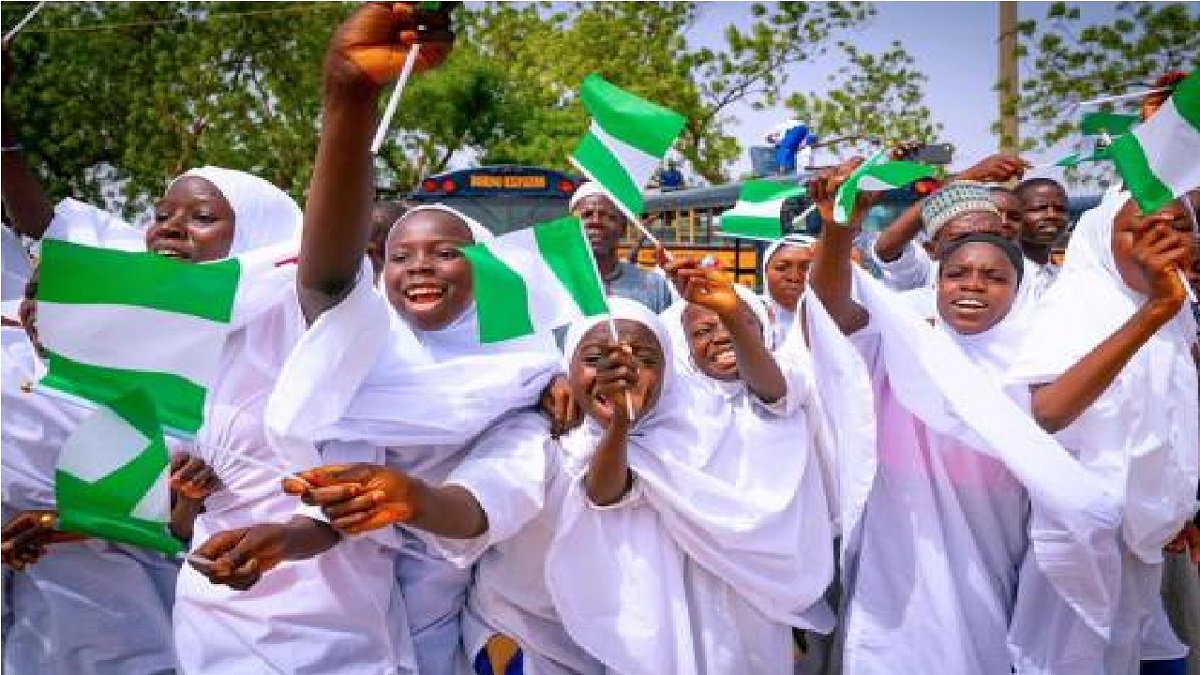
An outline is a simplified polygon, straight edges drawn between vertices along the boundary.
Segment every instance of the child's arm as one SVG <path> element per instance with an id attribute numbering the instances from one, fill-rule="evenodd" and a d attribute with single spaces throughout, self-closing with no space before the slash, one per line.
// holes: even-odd
<path id="1" fill-rule="evenodd" d="M 309 559 L 333 547 L 341 537 L 334 529 L 325 523 L 303 516 L 294 516 L 286 523 L 265 523 L 218 533 L 198 548 L 189 556 L 189 563 L 213 583 L 227 585 L 238 590 L 246 590 L 258 582 L 262 575 L 282 562 Z"/>
<path id="2" fill-rule="evenodd" d="M 868 311 L 852 299 L 852 254 L 855 228 L 865 212 L 862 204 L 856 204 L 847 226 L 837 225 L 834 220 L 834 200 L 838 190 L 848 177 L 862 162 L 862 158 L 856 158 L 823 172 L 809 184 L 809 196 L 817 205 L 823 221 L 819 245 L 809 271 L 808 283 L 844 334 L 851 334 L 866 326 L 869 319 Z"/>
<path id="3" fill-rule="evenodd" d="M 448 31 L 449 15 L 443 11 L 428 12 L 417 9 L 417 3 L 365 3 L 340 26 L 334 36 L 325 56 L 320 138 L 304 214 L 304 222 L 298 271 L 299 296 L 304 314 L 310 322 L 339 302 L 353 287 L 370 237 L 373 194 L 373 161 L 369 147 L 375 127 L 378 98 L 384 86 L 398 74 L 413 43 L 422 43 L 414 70 L 426 70 L 438 66 L 449 53 L 454 36 Z"/>
<path id="4" fill-rule="evenodd" d="M 185 453 L 180 453 L 172 457 L 170 478 L 171 500 L 170 531 L 175 537 L 186 542 L 191 540 L 195 518 L 204 511 L 204 500 L 212 493 L 219 483 L 217 476 L 210 466 L 200 457 Z"/>
<path id="5" fill-rule="evenodd" d="M 1172 230 L 1167 223 L 1171 217 L 1161 213 L 1132 224 L 1135 238 L 1133 254 L 1150 283 L 1151 293 L 1146 303 L 1115 332 L 1054 381 L 1034 388 L 1032 394 L 1032 410 L 1035 420 L 1048 432 L 1054 433 L 1068 426 L 1101 396 L 1136 353 L 1156 332 L 1179 312 L 1185 300 L 1185 292 L 1176 270 L 1186 264 L 1188 258 L 1187 237 L 1192 235 Z"/>
<path id="6" fill-rule="evenodd" d="M 637 379 L 637 366 L 627 345 L 612 345 L 609 352 L 602 357 L 597 367 L 596 384 L 598 391 L 612 401 L 612 419 L 602 435 L 596 450 L 591 459 L 584 481 L 584 485 L 589 499 L 598 506 L 608 506 L 621 500 L 632 487 L 633 476 L 627 462 L 627 448 L 628 434 L 632 421 L 629 414 L 628 394 Z"/>

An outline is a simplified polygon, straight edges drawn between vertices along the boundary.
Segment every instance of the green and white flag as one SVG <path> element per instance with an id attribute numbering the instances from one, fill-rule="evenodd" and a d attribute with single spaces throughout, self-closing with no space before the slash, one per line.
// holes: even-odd
<path id="1" fill-rule="evenodd" d="M 552 329 L 583 317 L 608 313 L 604 291 L 588 241 L 578 218 L 565 217 L 504 235 L 493 240 L 465 247 L 463 251 L 472 266 L 480 341 L 484 343 L 498 342 Z"/>
<path id="2" fill-rule="evenodd" d="M 806 194 L 806 188 L 793 182 L 786 182 L 759 180 L 750 180 L 743 183 L 735 206 L 721 214 L 720 219 L 721 234 L 725 236 L 770 240 L 775 241 L 783 236 L 782 212 L 786 200 Z"/>
<path id="3" fill-rule="evenodd" d="M 640 218 L 644 205 L 642 190 L 661 163 L 666 153 L 683 128 L 686 118 L 670 110 L 636 96 L 608 82 L 595 72 L 585 77 L 581 85 L 580 94 L 585 109 L 592 119 L 590 128 L 569 159 L 577 169 L 604 188 L 627 217 L 633 220 Z"/>
<path id="4" fill-rule="evenodd" d="M 39 384 L 49 392 L 104 405 L 132 389 L 142 389 L 155 406 L 158 418 L 169 432 L 188 437 L 200 428 L 208 391 L 217 376 L 218 363 L 229 332 L 275 302 L 290 288 L 288 279 L 294 279 L 294 267 L 278 265 L 279 251 L 268 249 L 212 263 L 189 264 L 152 253 L 119 251 L 88 246 L 48 238 L 42 242 L 37 295 L 39 339 L 46 351 L 48 372 Z"/>
<path id="5" fill-rule="evenodd" d="M 1102 112 L 1084 114 L 1081 120 L 1081 133 L 1090 136 L 1108 135 L 1113 137 L 1128 133 L 1139 121 L 1139 116 Z"/>
<path id="6" fill-rule="evenodd" d="M 915 162 L 889 160 L 887 149 L 880 149 L 856 169 L 840 187 L 835 197 L 834 216 L 836 222 L 843 225 L 848 223 L 859 193 L 865 191 L 882 191 L 900 188 L 920 179 L 934 176 L 934 167 Z"/>
<path id="7" fill-rule="evenodd" d="M 170 466 L 168 453 L 153 402 L 141 390 L 132 390 L 115 398 L 82 422 L 67 440 L 60 451 L 55 477 L 56 504 L 59 529 L 156 550 L 173 556 L 182 550 L 182 544 L 168 533 L 170 505 L 168 482 Z"/>
<path id="8" fill-rule="evenodd" d="M 1086 162 L 1094 162 L 1105 161 L 1110 159 L 1108 148 L 1097 148 L 1091 154 L 1077 153 L 1072 153 L 1052 163 L 1053 166 L 1058 166 L 1068 168 L 1075 167 Z"/>
<path id="9" fill-rule="evenodd" d="M 1181 81 L 1169 99 L 1155 115 L 1129 133 L 1114 139 L 1109 151 L 1119 173 L 1143 213 L 1156 212 L 1177 197 L 1200 185 L 1200 116 L 1200 69 Z"/>

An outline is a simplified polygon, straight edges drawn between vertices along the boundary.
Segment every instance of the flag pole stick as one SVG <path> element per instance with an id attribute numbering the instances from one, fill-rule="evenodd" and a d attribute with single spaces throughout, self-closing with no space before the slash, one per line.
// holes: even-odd
<path id="1" fill-rule="evenodd" d="M 387 134 L 392 120 L 396 112 L 401 95 L 414 68 L 420 45 L 419 43 L 414 43 L 410 48 L 403 66 L 384 113 L 372 142 L 371 149 L 372 155 L 377 155 Z"/>
<path id="2" fill-rule="evenodd" d="M 309 490 L 316 486 L 314 486 L 306 480 L 295 473 L 289 472 L 276 465 L 267 462 L 244 454 L 230 454 L 226 456 L 236 462 L 241 462 L 249 465 L 268 470 L 278 475 L 283 478 L 288 478 L 296 480 L 305 485 Z"/>
<path id="3" fill-rule="evenodd" d="M 1079 107 L 1097 105 L 1106 103 L 1138 98 L 1157 93 L 1168 92 L 1172 90 L 1168 87 L 1162 87 L 1143 91 L 1103 97 L 1077 103 L 1075 106 Z"/>
<path id="4" fill-rule="evenodd" d="M 3 42 L 6 46 L 13 37 L 29 23 L 40 11 L 47 2 L 43 1 L 37 3 L 8 33 L 3 36 Z"/>
<path id="5" fill-rule="evenodd" d="M 614 345 L 620 345 L 618 332 L 611 311 L 609 311 L 606 317 L 606 321 L 609 331 L 611 340 Z M 597 282 L 601 289 L 605 288 L 604 282 L 599 270 L 593 251 L 589 245 L 587 249 L 591 267 L 596 277 Z M 625 397 L 626 409 L 631 422 L 634 420 L 634 413 L 632 405 L 632 400 L 627 396 Z M 576 217 L 579 227 L 581 237 L 586 241 L 587 239 L 586 232 L 583 225 L 582 220 Z"/>
<path id="6" fill-rule="evenodd" d="M 1185 274 L 1182 269 L 1176 267 L 1175 270 L 1189 300 L 1191 304 L 1195 305 L 1198 301 L 1196 294 Z"/>

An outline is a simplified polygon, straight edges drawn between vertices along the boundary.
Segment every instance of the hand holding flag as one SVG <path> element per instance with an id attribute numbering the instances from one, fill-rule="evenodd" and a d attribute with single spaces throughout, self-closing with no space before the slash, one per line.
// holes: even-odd
<path id="1" fill-rule="evenodd" d="M 904 161 L 889 161 L 887 148 L 882 148 L 862 163 L 841 183 L 834 200 L 832 212 L 833 222 L 843 226 L 849 223 L 853 212 L 859 204 L 860 193 L 884 191 L 899 188 L 920 179 L 934 176 L 933 167 L 914 162 Z"/>

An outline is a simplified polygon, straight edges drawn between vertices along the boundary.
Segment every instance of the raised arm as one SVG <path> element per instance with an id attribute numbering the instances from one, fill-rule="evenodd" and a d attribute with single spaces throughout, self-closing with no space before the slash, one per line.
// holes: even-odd
<path id="1" fill-rule="evenodd" d="M 53 205 L 29 164 L 15 132 L 6 107 L 0 114 L 0 133 L 2 137 L 3 149 L 0 159 L 0 185 L 4 206 L 14 230 L 19 233 L 35 239 L 40 239 L 49 225 L 54 215 Z M 3 85 L 6 90 L 13 68 L 6 46 L 3 51 Z"/>
<path id="2" fill-rule="evenodd" d="M 370 146 L 376 123 L 376 110 L 382 89 L 400 72 L 412 43 L 421 43 L 414 71 L 428 70 L 442 63 L 450 51 L 454 36 L 450 33 L 448 9 L 431 12 L 416 8 L 422 3 L 365 3 L 338 28 L 326 54 L 323 73 L 323 106 L 319 144 L 306 204 L 298 274 L 299 295 L 302 309 L 310 322 L 342 299 L 353 288 L 370 236 L 373 193 L 373 163 Z"/>
<path id="3" fill-rule="evenodd" d="M 1190 263 L 1187 238 L 1194 235 L 1174 230 L 1166 224 L 1172 217 L 1161 212 L 1133 225 L 1135 239 L 1133 255 L 1150 285 L 1149 299 L 1116 331 L 1053 382 L 1033 388 L 1032 397 L 1032 413 L 1037 422 L 1048 432 L 1056 432 L 1068 426 L 1099 398 L 1144 344 L 1179 312 L 1187 296 L 1176 271 Z"/>
<path id="4" fill-rule="evenodd" d="M 881 232 L 874 245 L 876 255 L 882 262 L 889 263 L 894 261 L 900 257 L 905 249 L 917 236 L 923 228 L 923 221 L 921 217 L 921 200 L 910 205 L 900 216 Z"/>
<path id="5" fill-rule="evenodd" d="M 862 158 L 856 158 L 823 172 L 809 183 L 809 194 L 818 207 L 823 222 L 819 245 L 810 268 L 807 282 L 844 334 L 852 334 L 866 325 L 869 319 L 866 309 L 852 299 L 852 255 L 855 231 L 865 212 L 862 204 L 855 204 L 848 226 L 837 225 L 834 220 L 834 199 L 839 188 L 862 162 Z"/>

